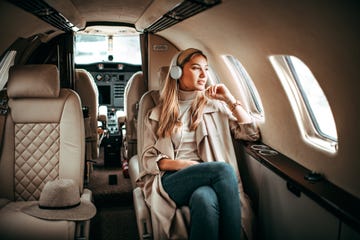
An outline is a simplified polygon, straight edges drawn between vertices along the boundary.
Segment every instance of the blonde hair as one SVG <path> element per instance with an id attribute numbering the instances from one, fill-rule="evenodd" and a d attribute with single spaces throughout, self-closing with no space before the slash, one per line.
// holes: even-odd
<path id="1" fill-rule="evenodd" d="M 159 107 L 160 105 L 160 112 L 159 127 L 157 131 L 157 135 L 159 138 L 164 137 L 170 137 L 173 132 L 179 129 L 182 125 L 181 121 L 178 119 L 180 114 L 179 106 L 178 101 L 179 96 L 178 93 L 178 81 L 172 78 L 168 72 L 165 82 L 165 84 L 160 94 Z M 203 110 L 207 102 L 207 98 L 205 96 L 203 92 L 199 91 L 196 96 L 194 101 L 190 108 L 191 116 L 191 122 L 190 129 L 191 131 L 195 130 L 201 121 L 202 117 Z M 183 51 L 179 54 L 177 60 L 176 58 L 177 65 L 183 68 L 184 65 L 191 60 L 194 55 L 200 55 L 208 59 L 201 51 L 193 48 L 191 48 Z"/>

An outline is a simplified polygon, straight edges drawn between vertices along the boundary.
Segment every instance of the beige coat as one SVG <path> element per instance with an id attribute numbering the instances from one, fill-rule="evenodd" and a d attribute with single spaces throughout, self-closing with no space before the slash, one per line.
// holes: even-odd
<path id="1" fill-rule="evenodd" d="M 143 152 L 141 156 L 140 178 L 139 179 L 142 183 L 145 200 L 151 210 L 151 214 L 153 226 L 154 239 L 187 239 L 186 225 L 180 211 L 162 187 L 161 180 L 163 172 L 159 170 L 157 163 L 161 155 L 165 155 L 174 160 L 174 152 L 173 145 L 170 138 L 158 138 L 156 135 L 156 130 L 158 126 L 160 111 L 160 107 L 155 107 L 147 114 L 145 119 Z M 238 178 L 238 184 L 241 204 L 242 226 L 248 238 L 251 239 L 252 235 L 252 226 L 253 216 L 249 200 L 243 190 L 233 146 L 231 131 L 235 138 L 253 141 L 257 140 L 259 137 L 258 129 L 254 123 L 244 124 L 237 124 L 236 120 L 222 102 L 214 100 L 209 102 L 204 109 L 203 119 L 195 131 L 196 141 L 200 157 L 204 162 L 218 161 L 227 162 L 233 166 Z"/>

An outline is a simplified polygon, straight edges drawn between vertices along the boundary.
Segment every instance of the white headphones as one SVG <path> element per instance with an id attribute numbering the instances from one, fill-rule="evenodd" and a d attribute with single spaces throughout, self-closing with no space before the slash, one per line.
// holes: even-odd
<path id="1" fill-rule="evenodd" d="M 181 51 L 177 53 L 173 58 L 171 62 L 170 73 L 170 77 L 176 80 L 180 79 L 182 75 L 182 69 L 181 67 L 177 65 L 178 58 L 182 52 L 183 51 Z"/>

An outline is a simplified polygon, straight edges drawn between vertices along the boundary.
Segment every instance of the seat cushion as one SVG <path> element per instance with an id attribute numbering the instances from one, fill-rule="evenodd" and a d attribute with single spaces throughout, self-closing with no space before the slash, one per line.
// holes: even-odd
<path id="1" fill-rule="evenodd" d="M 75 226 L 75 222 L 71 221 L 48 221 L 33 217 L 22 212 L 21 208 L 35 203 L 32 201 L 20 201 L 18 202 L 11 202 L 6 205 L 0 209 L 0 239 L 4 240 L 7 239 L 35 239 L 39 240 L 46 239 L 58 240 L 67 239 L 74 239 Z"/>

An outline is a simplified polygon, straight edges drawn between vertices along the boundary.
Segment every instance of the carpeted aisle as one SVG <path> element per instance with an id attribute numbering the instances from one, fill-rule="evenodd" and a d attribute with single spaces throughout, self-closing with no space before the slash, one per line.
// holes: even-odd
<path id="1" fill-rule="evenodd" d="M 130 179 L 124 177 L 120 167 L 105 167 L 103 160 L 103 149 L 101 149 L 99 158 L 96 164 L 94 164 L 92 174 L 91 172 L 88 188 L 93 192 L 94 202 L 97 208 L 97 215 L 91 220 L 90 239 L 93 240 L 134 240 L 139 239 L 136 223 L 135 213 L 133 208 L 132 193 L 132 189 Z"/>
<path id="2" fill-rule="evenodd" d="M 136 221 L 133 209 L 128 207 L 100 207 L 98 209 L 98 213 L 92 223 L 92 227 L 95 231 L 91 239 L 102 240 L 134 240 L 139 239 L 136 226 Z"/>

